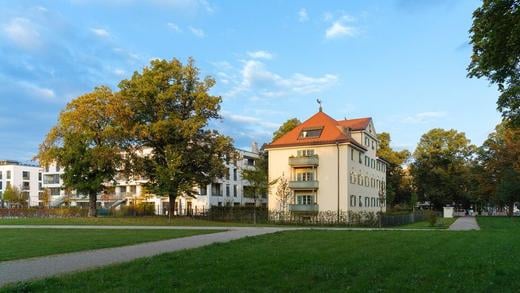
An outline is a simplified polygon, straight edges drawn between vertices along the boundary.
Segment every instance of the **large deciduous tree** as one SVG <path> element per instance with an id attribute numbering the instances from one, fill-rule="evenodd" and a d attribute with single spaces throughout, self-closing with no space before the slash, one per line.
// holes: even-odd
<path id="1" fill-rule="evenodd" d="M 504 118 L 508 119 L 517 126 L 520 126 L 520 0 L 484 0 L 482 6 L 475 10 L 473 14 L 473 24 L 470 31 L 471 35 L 471 43 L 473 47 L 473 52 L 467 74 L 471 77 L 487 77 L 492 83 L 497 84 L 500 94 L 497 104 L 498 110 L 502 112 Z"/>
<path id="2" fill-rule="evenodd" d="M 120 82 L 120 93 L 131 112 L 131 129 L 129 133 L 132 149 L 127 150 L 134 169 L 149 180 L 146 186 L 149 191 L 157 195 L 169 197 L 169 215 L 173 216 L 176 197 L 182 194 L 194 195 L 193 186 L 210 184 L 214 179 L 224 176 L 227 170 L 222 160 L 231 158 L 234 154 L 231 139 L 207 128 L 210 119 L 221 119 L 219 114 L 221 97 L 209 94 L 209 90 L 215 85 L 214 78 L 208 77 L 202 80 L 199 77 L 199 71 L 191 58 L 184 66 L 177 58 L 170 61 L 162 60 L 155 60 L 140 72 L 135 72 L 131 78 Z"/>
<path id="3" fill-rule="evenodd" d="M 379 146 L 377 152 L 377 156 L 383 159 L 389 163 L 387 167 L 386 180 L 386 186 L 387 202 L 390 206 L 401 203 L 410 203 L 411 197 L 411 191 L 410 184 L 407 182 L 403 168 L 403 164 L 407 162 L 411 155 L 408 150 L 395 151 L 390 147 L 391 138 L 389 133 L 384 132 L 379 134 L 378 133 Z"/>
<path id="4" fill-rule="evenodd" d="M 124 138 L 124 133 L 119 118 L 124 116 L 124 107 L 119 96 L 115 94 L 107 87 L 102 86 L 71 101 L 60 114 L 57 125 L 52 128 L 41 145 L 37 157 L 43 166 L 55 163 L 63 167 L 64 171 L 62 177 L 65 189 L 72 189 L 81 194 L 89 195 L 89 216 L 93 217 L 97 215 L 96 208 L 97 194 L 104 189 L 103 183 L 113 180 L 121 161 L 121 143 Z"/>
<path id="5" fill-rule="evenodd" d="M 494 196 L 490 199 L 499 205 L 508 205 L 508 214 L 512 215 L 515 202 L 520 202 L 520 129 L 512 127 L 510 122 L 503 122 L 496 127 L 496 131 L 490 134 L 488 138 L 480 149 L 479 154 L 479 158 L 481 165 L 481 183 L 480 188 L 487 191 Z"/>
<path id="6" fill-rule="evenodd" d="M 273 141 L 274 141 L 281 137 L 296 127 L 301 124 L 300 120 L 296 118 L 291 118 L 284 122 L 273 134 L 272 142 Z"/>
<path id="7" fill-rule="evenodd" d="M 466 137 L 464 133 L 458 132 L 455 130 L 446 130 L 437 128 L 431 130 L 422 136 L 418 145 L 414 153 L 414 161 L 411 166 L 411 170 L 413 175 L 416 188 L 421 199 L 429 201 L 436 209 L 440 209 L 445 205 L 454 203 L 469 206 L 469 188 L 468 183 L 470 159 L 474 151 L 474 147 Z"/>

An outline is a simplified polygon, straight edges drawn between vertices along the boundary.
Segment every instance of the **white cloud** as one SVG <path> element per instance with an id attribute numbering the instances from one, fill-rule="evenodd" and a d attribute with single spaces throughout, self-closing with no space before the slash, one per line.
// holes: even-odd
<path id="1" fill-rule="evenodd" d="M 298 12 L 298 18 L 299 22 L 305 22 L 309 20 L 309 17 L 306 9 L 305 8 L 301 8 Z"/>
<path id="2" fill-rule="evenodd" d="M 338 78 L 335 74 L 328 74 L 318 77 L 313 77 L 300 73 L 295 73 L 288 77 L 284 77 L 266 69 L 265 64 L 257 60 L 246 60 L 240 73 L 241 82 L 238 84 L 227 93 L 227 96 L 236 96 L 237 94 L 249 91 L 255 91 L 255 95 L 260 95 L 266 97 L 274 97 L 292 94 L 297 94 L 302 95 L 319 92 L 335 84 Z"/>
<path id="3" fill-rule="evenodd" d="M 17 46 L 24 49 L 31 50 L 36 49 L 41 46 L 40 34 L 33 23 L 29 19 L 17 17 L 12 19 L 9 23 L 5 24 L 2 28 L 2 30 L 6 37 L 11 41 Z"/>
<path id="4" fill-rule="evenodd" d="M 325 35 L 326 39 L 331 39 L 343 37 L 352 37 L 357 35 L 358 31 L 355 27 L 347 25 L 342 21 L 338 20 L 338 21 L 333 22 L 331 26 L 326 30 Z"/>
<path id="5" fill-rule="evenodd" d="M 125 70 L 119 68 L 115 68 L 113 71 L 114 74 L 118 76 L 124 76 L 126 74 Z"/>
<path id="6" fill-rule="evenodd" d="M 22 90 L 32 97 L 38 99 L 40 99 L 46 101 L 55 101 L 56 97 L 56 96 L 55 92 L 51 89 L 43 87 L 41 87 L 31 83 L 22 81 L 18 83 Z"/>
<path id="7" fill-rule="evenodd" d="M 429 122 L 435 119 L 445 117 L 447 113 L 445 112 L 439 112 L 432 111 L 428 112 L 424 112 L 418 113 L 412 116 L 405 117 L 402 121 L 404 123 L 416 124 Z"/>
<path id="8" fill-rule="evenodd" d="M 258 51 L 249 52 L 247 53 L 251 58 L 256 59 L 271 59 L 273 58 L 273 54 L 267 51 L 260 50 Z"/>
<path id="9" fill-rule="evenodd" d="M 237 122 L 244 124 L 256 125 L 261 127 L 263 128 L 272 129 L 276 129 L 280 125 L 277 123 L 270 122 L 263 119 L 262 119 L 250 116 L 242 115 L 238 115 L 223 111 L 223 115 L 224 119 L 228 119 L 232 121 Z"/>
<path id="10" fill-rule="evenodd" d="M 202 29 L 198 28 L 195 28 L 190 26 L 189 29 L 194 35 L 200 38 L 204 38 L 205 37 L 205 33 Z"/>
<path id="11" fill-rule="evenodd" d="M 90 31 L 99 37 L 105 38 L 110 36 L 110 33 L 106 30 L 102 28 L 91 28 Z"/>
<path id="12" fill-rule="evenodd" d="M 170 22 L 167 23 L 167 24 L 169 28 L 176 32 L 182 32 L 182 30 L 177 24 Z"/>

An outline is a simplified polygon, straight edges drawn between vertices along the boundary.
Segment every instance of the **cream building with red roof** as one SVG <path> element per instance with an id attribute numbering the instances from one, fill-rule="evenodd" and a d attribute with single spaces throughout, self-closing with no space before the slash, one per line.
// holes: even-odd
<path id="1" fill-rule="evenodd" d="M 277 181 L 269 190 L 268 206 L 270 211 L 284 211 L 307 217 L 322 211 L 345 212 L 377 212 L 386 210 L 385 202 L 386 176 L 386 162 L 376 156 L 378 144 L 377 134 L 371 118 L 336 120 L 326 114 L 320 111 L 283 136 L 269 144 L 267 148 L 269 155 L 269 181 Z M 287 180 L 290 191 L 289 198 L 279 197 L 278 186 L 283 179 Z"/>

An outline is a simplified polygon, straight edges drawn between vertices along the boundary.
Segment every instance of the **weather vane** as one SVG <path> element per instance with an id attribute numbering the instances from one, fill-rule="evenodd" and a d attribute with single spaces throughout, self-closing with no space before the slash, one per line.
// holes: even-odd
<path id="1" fill-rule="evenodd" d="M 322 102 L 318 97 L 317 100 L 316 100 L 319 105 L 319 111 L 322 112 Z"/>

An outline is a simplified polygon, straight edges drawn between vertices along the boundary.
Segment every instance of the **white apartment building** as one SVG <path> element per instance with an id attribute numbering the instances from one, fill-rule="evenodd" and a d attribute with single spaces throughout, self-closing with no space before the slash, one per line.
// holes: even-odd
<path id="1" fill-rule="evenodd" d="M 253 167 L 259 156 L 258 151 L 237 150 L 239 155 L 237 160 L 226 163 L 227 172 L 225 176 L 206 186 L 193 186 L 198 194 L 193 197 L 184 195 L 178 196 L 175 203 L 175 215 L 185 215 L 204 212 L 213 206 L 241 206 L 254 205 L 255 201 L 250 188 L 248 182 L 242 179 L 242 170 Z M 127 205 L 134 201 L 143 201 L 145 179 L 139 177 L 127 178 L 123 176 L 116 176 L 116 183 L 106 183 L 106 191 L 98 196 L 98 206 L 106 208 L 116 208 L 121 205 Z M 63 169 L 53 164 L 44 168 L 43 177 L 43 188 L 49 188 L 52 197 L 51 206 L 58 206 L 67 202 L 72 206 L 88 206 L 88 197 L 84 195 L 78 195 L 73 191 L 64 191 L 62 177 Z M 157 214 L 165 215 L 169 208 L 169 198 L 153 195 L 147 195 L 144 201 L 154 205 Z M 263 195 L 256 200 L 257 205 L 267 205 L 267 196 Z"/>
<path id="2" fill-rule="evenodd" d="M 269 182 L 279 179 L 276 184 L 269 189 L 269 210 L 288 212 L 301 217 L 307 217 L 322 211 L 345 212 L 376 212 L 386 210 L 384 198 L 386 194 L 386 162 L 376 156 L 378 145 L 377 134 L 371 118 L 336 120 L 324 113 L 320 111 L 286 134 L 267 146 L 269 154 Z M 289 197 L 281 197 L 277 192 L 281 177 L 287 179 L 290 192 Z"/>
<path id="3" fill-rule="evenodd" d="M 42 170 L 40 167 L 33 165 L 25 164 L 15 161 L 4 160 L 0 162 L 0 198 L 3 198 L 3 193 L 8 186 L 17 187 L 28 199 L 29 206 L 38 206 L 40 201 L 39 198 L 40 191 L 42 191 Z"/>

